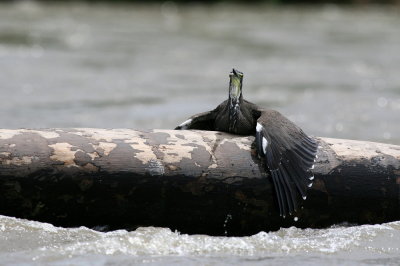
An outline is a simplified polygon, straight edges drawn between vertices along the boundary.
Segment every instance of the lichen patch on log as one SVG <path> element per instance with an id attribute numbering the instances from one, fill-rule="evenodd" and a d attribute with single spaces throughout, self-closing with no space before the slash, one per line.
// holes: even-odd
<path id="1" fill-rule="evenodd" d="M 189 144 L 186 139 L 176 137 L 176 134 L 182 134 L 178 131 L 175 132 L 170 130 L 153 130 L 154 133 L 163 133 L 169 135 L 166 139 L 166 144 L 160 144 L 158 148 L 159 152 L 163 153 L 163 162 L 169 164 L 177 163 L 181 162 L 184 158 L 191 160 L 193 151 L 198 147 L 196 146 L 201 146 L 206 145 L 200 135 L 194 132 L 190 132 L 188 137 L 192 140 L 193 146 L 190 142 Z"/>
<path id="2" fill-rule="evenodd" d="M 165 171 L 164 165 L 163 165 L 161 161 L 157 160 L 150 160 L 145 168 L 146 169 L 146 173 L 148 173 L 152 176 L 157 176 L 164 175 Z M 171 170 L 170 166 L 169 169 Z"/>
<path id="3" fill-rule="evenodd" d="M 97 152 L 101 151 L 105 156 L 108 156 L 117 145 L 118 144 L 112 143 L 104 142 L 100 142 L 97 144 L 90 143 Z"/>
<path id="4" fill-rule="evenodd" d="M 126 129 L 106 129 L 84 128 L 75 128 L 71 133 L 94 139 L 98 141 L 112 142 L 115 140 L 128 140 L 132 139 L 132 133 L 136 133 L 137 131 Z"/>
<path id="5" fill-rule="evenodd" d="M 380 161 L 380 164 L 386 166 L 391 165 L 396 167 L 396 168 L 400 167 L 400 151 L 398 146 L 387 144 L 371 142 L 350 140 L 336 139 L 324 138 L 324 141 L 329 144 L 339 158 L 343 158 L 347 160 L 365 160 Z"/>
<path id="6" fill-rule="evenodd" d="M 153 151 L 151 146 L 146 143 L 146 139 L 136 131 L 127 129 L 101 129 L 82 128 L 78 129 L 74 129 L 77 131 L 74 133 L 88 138 L 94 139 L 100 143 L 96 144 L 92 144 L 95 149 L 100 148 L 104 151 L 104 155 L 107 156 L 116 148 L 117 144 L 112 141 L 119 140 L 130 145 L 133 149 L 137 151 L 134 155 L 134 157 L 141 161 L 144 165 L 149 164 L 149 162 L 157 160 L 157 158 Z"/>
<path id="7" fill-rule="evenodd" d="M 86 156 L 89 160 L 90 161 L 92 161 L 99 157 L 99 156 L 98 152 L 94 151 L 95 152 L 86 152 L 78 147 L 65 142 L 60 142 L 62 143 L 57 143 L 48 145 L 49 147 L 53 149 L 53 153 L 50 157 L 50 159 L 65 163 L 64 164 L 64 166 L 69 167 L 81 167 L 76 162 L 79 156 L 81 158 Z M 94 167 L 89 167 L 90 168 L 94 169 L 92 168 Z M 87 158 L 86 161 L 88 161 Z"/>
<path id="8" fill-rule="evenodd" d="M 0 133 L 0 139 L 8 139 L 12 138 L 17 135 L 24 133 L 34 133 L 39 135 L 44 138 L 50 139 L 51 138 L 56 138 L 60 136 L 57 132 L 53 131 L 39 130 L 21 129 L 13 130 L 6 129 L 2 129 Z"/>
<path id="9" fill-rule="evenodd" d="M 11 154 L 11 152 L 0 152 L 0 157 L 1 157 L 5 158 L 10 156 Z"/>
<path id="10" fill-rule="evenodd" d="M 129 143 L 129 144 L 133 149 L 137 151 L 134 156 L 136 158 L 140 160 L 144 165 L 147 164 L 152 161 L 158 161 L 157 157 L 153 151 L 152 147 L 146 143 L 146 139 L 145 139 L 141 136 L 137 135 L 136 137 L 129 140 L 125 140 L 125 143 Z"/>
<path id="11" fill-rule="evenodd" d="M 14 130 L 6 129 L 2 129 L 0 132 L 0 139 L 4 139 L 3 140 L 12 138 L 16 135 L 20 134 L 20 130 Z"/>
<path id="12" fill-rule="evenodd" d="M 75 154 L 79 151 L 83 151 L 79 149 L 73 151 L 72 148 L 75 147 L 68 143 L 57 143 L 55 144 L 48 145 L 54 150 L 54 154 L 50 156 L 50 159 L 55 160 L 61 162 L 63 162 L 65 166 L 70 167 L 79 167 L 75 162 Z"/>
<path id="13" fill-rule="evenodd" d="M 44 138 L 48 139 L 57 138 L 61 136 L 57 133 L 58 132 L 52 131 L 36 130 L 23 130 L 20 132 L 28 132 L 35 133 L 39 135 Z"/>
<path id="14" fill-rule="evenodd" d="M 114 143 L 99 142 L 99 148 L 103 150 L 104 155 L 108 156 L 117 145 Z"/>
<path id="15" fill-rule="evenodd" d="M 200 176 L 205 174 L 211 177 L 220 178 L 221 174 L 218 169 L 226 169 L 226 167 L 231 167 L 237 163 L 239 172 L 233 171 L 226 171 L 223 173 L 229 172 L 229 176 L 233 176 L 238 175 L 240 171 L 249 170 L 248 166 L 256 173 L 255 175 L 259 174 L 259 170 L 254 162 L 251 151 L 251 144 L 254 140 L 254 137 L 247 138 L 239 137 L 235 135 L 227 134 L 223 134 L 219 132 L 195 130 L 185 131 L 163 130 L 154 130 L 146 136 L 149 138 L 148 143 L 152 145 L 158 158 L 160 158 L 164 164 L 175 164 L 183 173 L 189 170 L 195 172 Z M 218 158 L 225 158 L 219 161 Z M 229 157 L 225 156 L 229 153 Z"/>
<path id="16" fill-rule="evenodd" d="M 13 157 L 12 159 L 8 159 L 2 160 L 2 163 L 8 165 L 17 165 L 15 166 L 27 165 L 31 164 L 33 160 L 39 158 L 35 156 L 22 156 L 21 158 L 17 157 Z"/>

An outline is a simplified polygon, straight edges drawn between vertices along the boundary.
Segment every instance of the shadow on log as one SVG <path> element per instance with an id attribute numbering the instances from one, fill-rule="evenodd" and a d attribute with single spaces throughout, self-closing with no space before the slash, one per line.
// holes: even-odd
<path id="1" fill-rule="evenodd" d="M 252 148 L 253 137 L 240 137 L 219 132 L 195 131 L 154 130 L 150 131 L 89 129 L 8 130 L 2 129 L 0 133 L 0 214 L 51 223 L 60 226 L 105 226 L 108 230 L 120 228 L 131 230 L 141 226 L 151 226 L 168 227 L 183 233 L 217 235 L 250 235 L 262 231 L 268 231 L 290 226 L 319 228 L 345 222 L 353 224 L 379 223 L 400 220 L 400 146 L 359 141 L 319 138 L 318 160 L 314 168 L 315 181 L 302 208 L 293 217 L 280 218 L 271 181 Z"/>

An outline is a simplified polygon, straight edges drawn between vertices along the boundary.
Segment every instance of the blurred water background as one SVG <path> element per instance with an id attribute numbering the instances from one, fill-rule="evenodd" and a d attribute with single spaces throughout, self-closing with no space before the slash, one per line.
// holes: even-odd
<path id="1" fill-rule="evenodd" d="M 0 5 L 0 128 L 81 127 L 122 128 L 172 128 L 192 114 L 211 109 L 227 98 L 229 72 L 233 66 L 244 72 L 244 95 L 247 100 L 280 111 L 301 126 L 307 133 L 319 136 L 366 140 L 400 144 L 400 8 L 395 6 L 300 6 L 229 5 L 225 4 L 203 5 L 178 5 L 172 2 L 157 4 L 88 4 L 76 2 L 68 4 L 41 4 L 29 0 Z M 321 230 L 291 228 L 242 238 L 183 235 L 165 228 L 141 228 L 133 232 L 119 231 L 104 233 L 85 228 L 69 229 L 57 228 L 47 224 L 0 216 L 0 264 L 97 265 L 115 265 L 139 263 L 162 265 L 178 263 L 190 265 L 229 265 L 239 263 L 254 265 L 309 265 L 332 264 L 355 265 L 373 264 L 398 265 L 400 260 L 400 222 L 350 227 L 343 225 Z"/>

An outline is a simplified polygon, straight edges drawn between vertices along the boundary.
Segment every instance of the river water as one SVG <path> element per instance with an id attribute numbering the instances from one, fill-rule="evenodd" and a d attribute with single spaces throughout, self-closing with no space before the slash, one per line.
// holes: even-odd
<path id="1" fill-rule="evenodd" d="M 213 108 L 227 97 L 228 73 L 233 66 L 244 72 L 244 97 L 257 104 L 279 110 L 312 135 L 375 141 L 400 144 L 400 9 L 386 7 L 342 8 L 334 6 L 307 8 L 255 6 L 178 6 L 170 2 L 152 6 L 124 5 L 89 5 L 77 3 L 66 5 L 44 5 L 29 1 L 21 1 L 16 4 L 0 4 L 0 126 L 4 128 L 77 127 L 124 128 L 172 128 L 192 114 Z M 190 265 L 229 265 L 238 263 L 258 265 L 307 265 L 336 264 L 352 265 L 375 264 L 398 265 L 400 260 L 400 223 L 357 226 L 342 225 L 318 230 L 289 228 L 247 237 L 212 237 L 200 235 L 189 236 L 163 228 L 140 228 L 135 231 L 98 232 L 88 228 L 65 229 L 42 223 L 0 216 L 0 264 L 117 265 L 138 263 L 161 265 L 178 263 Z"/>

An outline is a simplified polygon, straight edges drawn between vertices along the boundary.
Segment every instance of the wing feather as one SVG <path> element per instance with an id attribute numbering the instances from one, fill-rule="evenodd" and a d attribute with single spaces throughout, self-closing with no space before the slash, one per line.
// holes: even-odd
<path id="1" fill-rule="evenodd" d="M 271 175 L 276 192 L 277 196 L 277 200 L 279 209 L 279 212 L 282 214 L 284 210 L 283 195 L 282 191 L 283 189 L 280 182 L 276 171 L 271 171 Z"/>
<path id="2" fill-rule="evenodd" d="M 288 164 L 284 166 L 286 167 L 285 168 L 288 173 L 291 173 L 293 178 L 292 179 L 295 184 L 297 189 L 301 195 L 301 196 L 304 200 L 306 198 L 307 186 L 305 183 L 300 181 L 301 177 L 297 171 L 289 164 Z"/>
<path id="3" fill-rule="evenodd" d="M 197 114 L 192 116 L 184 122 L 175 128 L 175 130 L 195 129 L 204 130 L 215 130 L 215 124 L 214 126 L 215 118 L 215 110 L 210 111 Z"/>
<path id="4" fill-rule="evenodd" d="M 294 205 L 296 205 L 294 198 L 294 193 L 291 187 L 290 181 L 288 176 L 285 173 L 282 168 L 281 166 L 278 172 L 277 170 L 281 183 L 283 184 L 285 195 L 286 202 L 289 214 L 292 214 L 294 210 Z"/>
<path id="5" fill-rule="evenodd" d="M 297 204 L 296 197 L 297 199 L 296 187 L 295 183 L 293 179 L 287 171 L 286 172 L 285 164 L 282 164 L 281 167 L 281 171 L 283 176 L 285 176 L 285 179 L 290 192 L 290 198 L 294 209 L 290 210 L 290 214 L 292 214 L 297 208 Z"/>
<path id="6" fill-rule="evenodd" d="M 265 156 L 266 165 L 270 171 L 278 200 L 279 209 L 281 216 L 286 216 L 295 212 L 298 206 L 297 199 L 301 196 L 304 200 L 307 195 L 307 190 L 312 184 L 313 175 L 310 170 L 313 168 L 318 147 L 317 142 L 313 139 L 305 134 L 302 130 L 289 120 L 276 111 L 270 110 L 260 110 L 261 114 L 257 121 L 256 140 L 256 145 L 258 153 L 261 157 Z M 269 145 L 263 147 L 262 142 L 264 137 Z"/>

